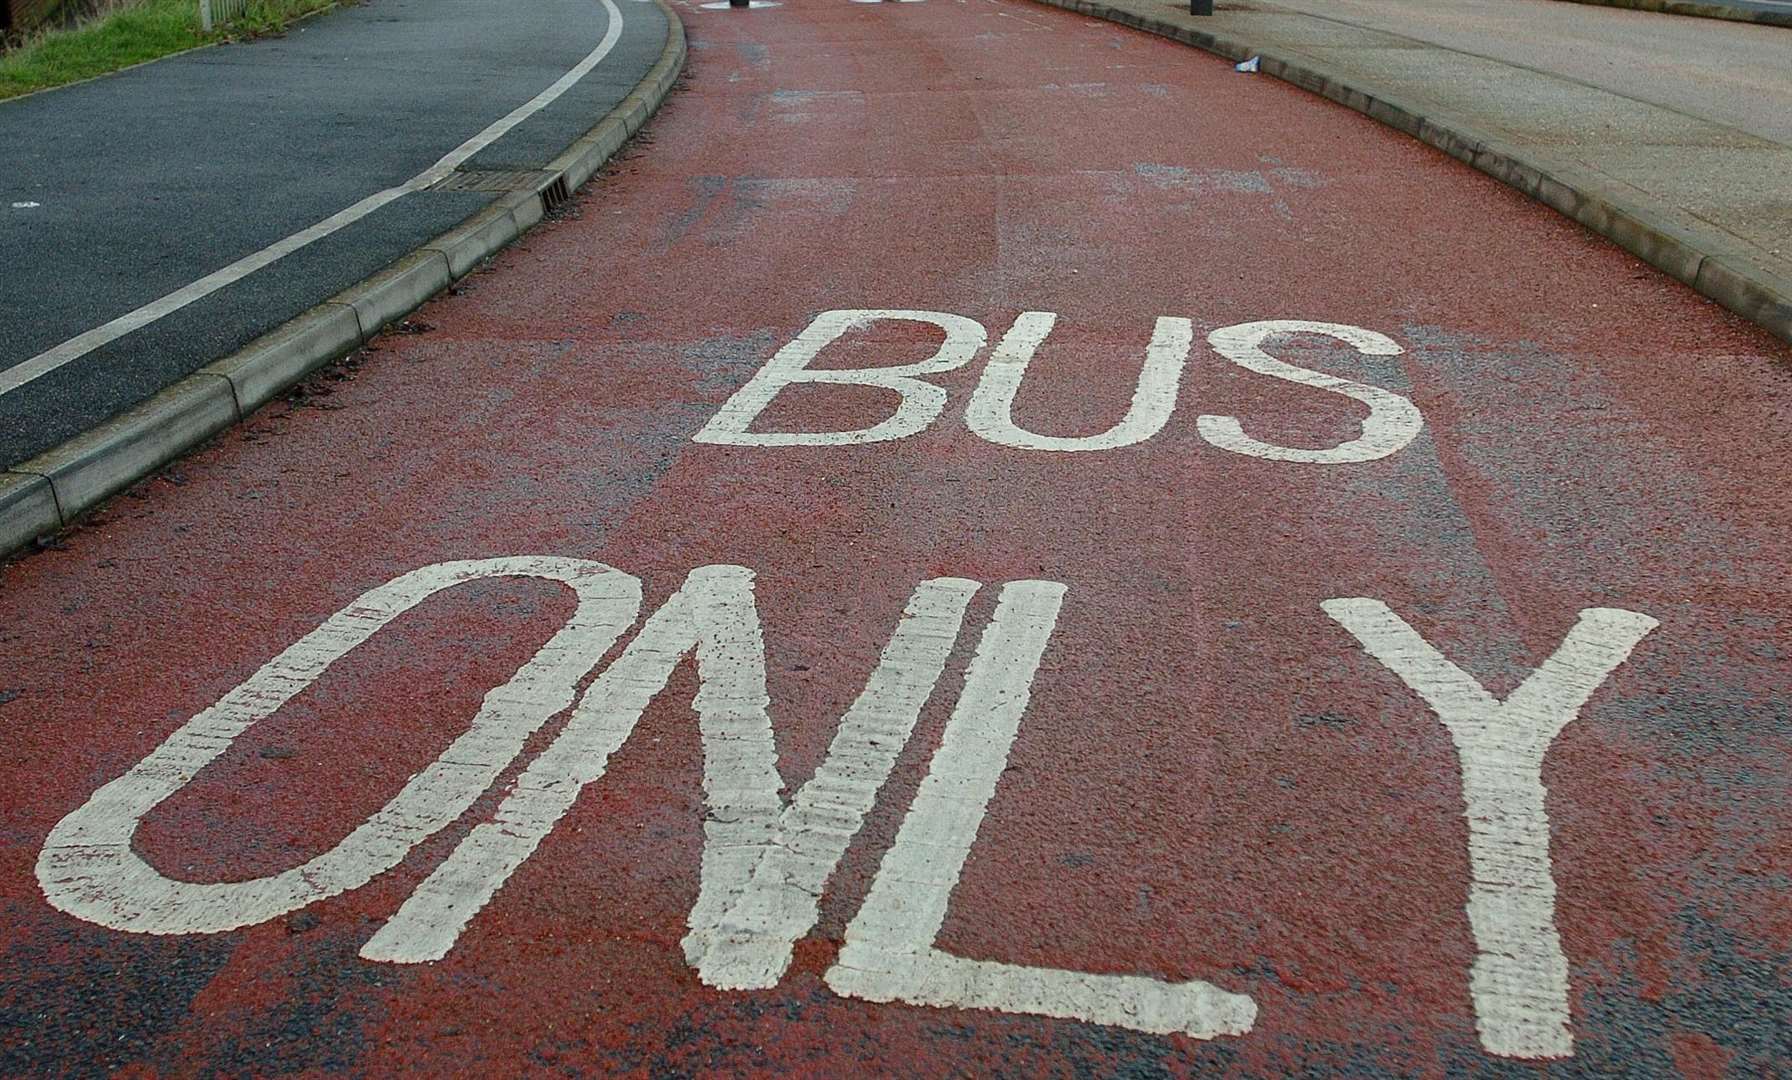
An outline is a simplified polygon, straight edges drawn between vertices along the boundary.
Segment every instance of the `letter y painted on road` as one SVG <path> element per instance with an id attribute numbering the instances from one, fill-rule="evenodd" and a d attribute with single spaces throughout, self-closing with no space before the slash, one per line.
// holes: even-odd
<path id="1" fill-rule="evenodd" d="M 1471 972 L 1470 987 L 1482 1044 L 1492 1054 L 1518 1058 L 1558 1058 L 1572 1056 L 1567 962 L 1554 921 L 1556 896 L 1542 766 L 1551 743 L 1657 622 L 1644 614 L 1613 608 L 1587 608 L 1557 650 L 1502 702 L 1443 655 L 1382 602 L 1369 597 L 1325 600 L 1321 607 L 1430 706 L 1450 733 L 1461 763 L 1471 874 L 1467 911 L 1478 953 Z"/>

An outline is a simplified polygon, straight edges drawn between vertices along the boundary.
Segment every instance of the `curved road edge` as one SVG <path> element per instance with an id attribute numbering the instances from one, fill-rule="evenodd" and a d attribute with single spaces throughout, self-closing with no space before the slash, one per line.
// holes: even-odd
<path id="1" fill-rule="evenodd" d="M 654 0 L 668 20 L 666 41 L 660 57 L 630 93 L 540 172 L 531 187 L 505 196 L 366 279 L 181 380 L 113 419 L 0 473 L 0 557 L 8 556 L 74 523 L 82 515 L 222 431 L 238 423 L 314 371 L 350 353 L 460 279 L 529 230 L 589 180 L 639 130 L 665 100 L 684 67 L 687 43 L 681 21 L 666 0 Z"/>
<path id="2" fill-rule="evenodd" d="M 1565 0 L 1570 2 L 1664 14 L 1724 20 L 1792 28 L 1792 10 L 1779 11 L 1721 3 L 1707 3 L 1694 0 Z"/>
<path id="3" fill-rule="evenodd" d="M 1069 10 L 1182 42 L 1237 62 L 1258 55 L 1261 71 L 1361 113 L 1424 142 L 1506 184 L 1583 225 L 1735 313 L 1792 344 L 1792 279 L 1763 264 L 1717 230 L 1694 230 L 1675 222 L 1666 207 L 1631 190 L 1623 190 L 1569 161 L 1553 159 L 1546 151 L 1509 144 L 1426 102 L 1402 99 L 1364 85 L 1354 85 L 1321 62 L 1279 54 L 1236 38 L 1196 30 L 1092 0 L 1034 0 L 1039 3 Z"/>

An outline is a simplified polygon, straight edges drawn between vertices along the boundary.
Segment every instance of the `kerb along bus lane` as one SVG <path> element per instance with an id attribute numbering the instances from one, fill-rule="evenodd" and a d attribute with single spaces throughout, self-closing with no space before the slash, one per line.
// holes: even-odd
<path id="1" fill-rule="evenodd" d="M 1786 1061 L 1790 635 L 1785 347 L 1541 207 L 1374 122 L 1164 41 L 1031 4 L 930 2 L 685 10 L 692 70 L 635 152 L 573 207 L 417 317 L 428 331 L 387 338 L 328 394 L 263 415 L 0 577 L 7 824 L 0 875 L 8 1072 L 76 1062 L 154 1070 L 1098 1075 L 1765 1073 Z"/>

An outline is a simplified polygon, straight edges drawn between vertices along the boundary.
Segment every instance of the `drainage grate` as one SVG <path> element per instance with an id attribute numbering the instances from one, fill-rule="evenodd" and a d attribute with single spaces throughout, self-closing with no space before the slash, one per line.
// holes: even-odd
<path id="1" fill-rule="evenodd" d="M 508 192 L 540 189 L 550 175 L 544 170 L 509 170 L 495 171 L 468 170 L 454 172 L 431 186 L 432 191 Z M 560 189 L 564 200 L 565 183 L 563 178 L 557 178 L 551 187 Z"/>
<path id="2" fill-rule="evenodd" d="M 566 202 L 571 195 L 564 175 L 557 175 L 548 186 L 541 190 L 541 196 L 544 206 L 544 211 L 550 213 Z"/>

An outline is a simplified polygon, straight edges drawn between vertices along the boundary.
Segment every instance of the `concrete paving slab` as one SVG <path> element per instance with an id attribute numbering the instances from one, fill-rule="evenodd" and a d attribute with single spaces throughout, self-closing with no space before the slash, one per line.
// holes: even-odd
<path id="1" fill-rule="evenodd" d="M 1787 27 L 1792 27 L 1792 4 L 1783 0 L 1710 0 L 1704 3 L 1693 0 L 1571 0 L 1575 2 L 1602 5 L 1652 12 Z"/>
<path id="2" fill-rule="evenodd" d="M 1279 43 L 1291 46 L 1303 45 L 1346 46 L 1365 49 L 1417 49 L 1429 47 L 1423 42 L 1369 29 L 1361 29 L 1340 24 L 1315 22 L 1310 16 L 1231 5 L 1216 13 L 1228 32 L 1249 39 L 1254 33 L 1272 36 Z M 1161 7 L 1167 12 L 1187 12 L 1188 4 L 1162 3 Z"/>
<path id="3" fill-rule="evenodd" d="M 1792 128 L 1781 142 L 1781 103 L 1792 116 L 1792 79 L 1745 101 L 1731 92 L 1715 95 L 1717 108 L 1698 108 L 1711 74 L 1687 69 L 1693 59 L 1713 60 L 1710 37 L 1668 32 L 1655 55 L 1641 55 L 1633 45 L 1603 49 L 1596 40 L 1568 58 L 1556 46 L 1527 48 L 1526 43 L 1584 36 L 1586 23 L 1604 18 L 1610 32 L 1637 13 L 1517 0 L 1508 9 L 1474 0 L 1415 8 L 1395 0 L 1385 9 L 1344 1 L 1322 7 L 1295 0 L 1287 6 L 1253 3 L 1204 18 L 1158 0 L 1041 0 L 1182 41 L 1229 58 L 1260 52 L 1265 73 L 1355 109 L 1465 161 L 1600 233 L 1674 277 L 1791 340 L 1781 311 L 1792 301 L 1792 259 L 1786 256 L 1787 212 L 1783 176 L 1792 175 Z M 1764 59 L 1744 51 L 1741 84 L 1752 87 L 1762 71 L 1792 70 L 1792 53 Z M 1586 54 L 1626 74 L 1587 70 Z M 1421 43 L 1423 47 L 1383 48 L 1383 37 Z M 1730 253 L 1737 257 L 1706 273 L 1705 260 Z M 1284 17 L 1277 29 L 1261 15 L 1279 8 Z M 1640 88 L 1632 69 L 1647 69 L 1652 83 Z M 1411 14 L 1410 24 L 1389 17 L 1392 11 Z M 1673 52 L 1674 44 L 1688 44 L 1688 56 Z M 1518 22 L 1517 11 L 1538 19 Z"/>
<path id="4" fill-rule="evenodd" d="M 1253 0 L 1248 6 L 1300 13 L 1340 28 L 1372 29 L 1597 87 L 1792 145 L 1792 30 L 1594 7 L 1551 0 Z M 1231 5 L 1221 0 L 1218 15 L 1207 21 L 1218 26 L 1230 17 Z"/>
<path id="5" fill-rule="evenodd" d="M 1690 146 L 1765 147 L 1776 144 L 1745 132 L 1568 80 L 1514 72 L 1512 65 L 1429 45 L 1389 50 L 1346 44 L 1303 47 L 1303 53 L 1409 97 L 1424 98 L 1474 119 L 1480 126 L 1502 130 L 1518 141 L 1545 144 L 1572 144 L 1589 140 L 1608 142 L 1631 141 Z"/>
<path id="6" fill-rule="evenodd" d="M 1792 147 L 1734 148 L 1699 148 L 1585 144 L 1572 148 L 1574 157 L 1597 165 L 1601 172 L 1666 198 L 1696 216 L 1717 225 L 1773 255 L 1792 256 Z"/>

